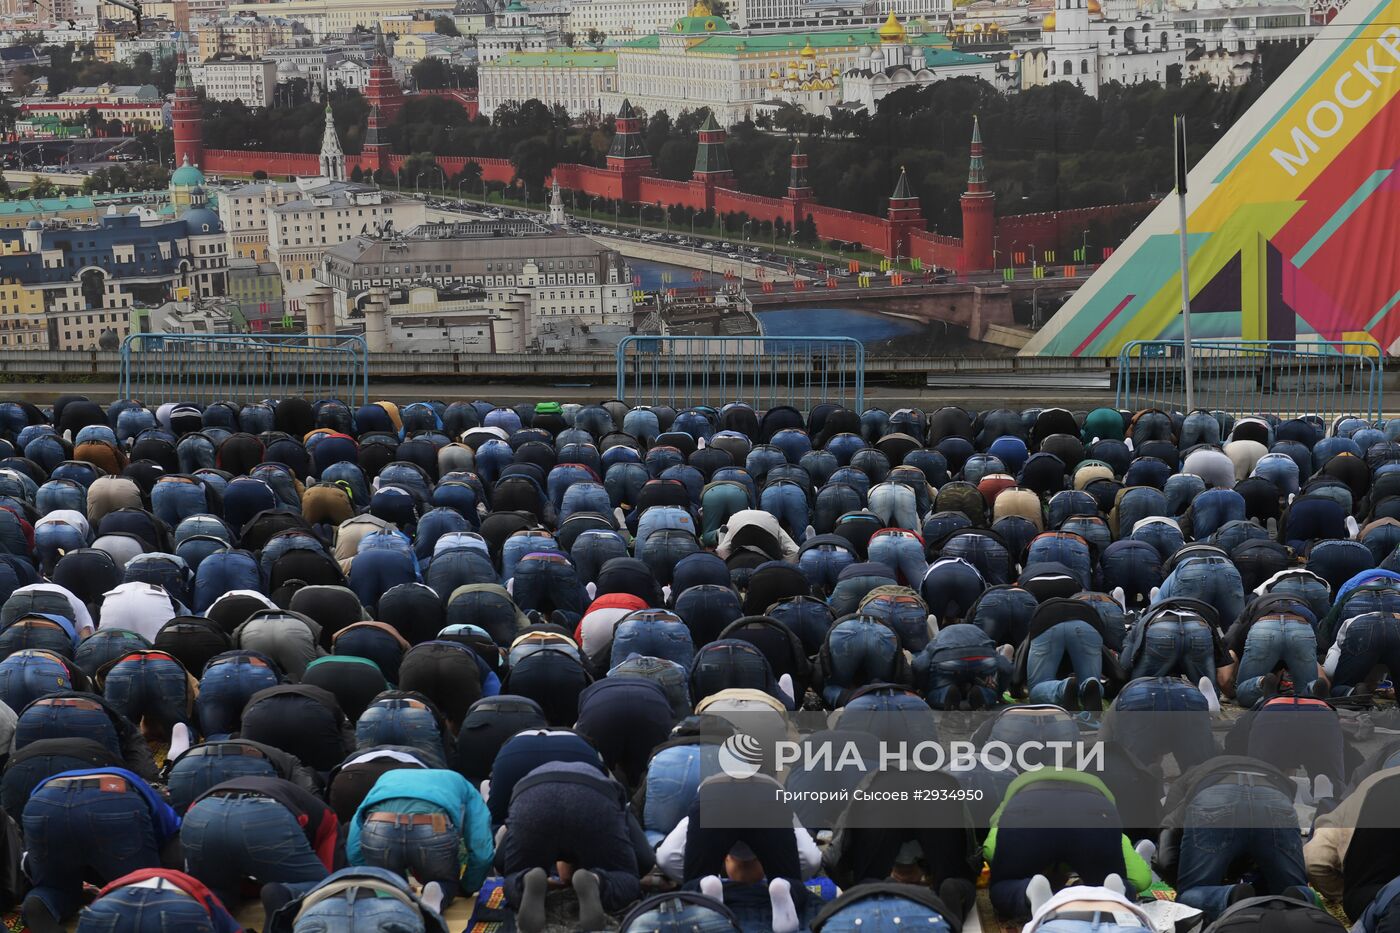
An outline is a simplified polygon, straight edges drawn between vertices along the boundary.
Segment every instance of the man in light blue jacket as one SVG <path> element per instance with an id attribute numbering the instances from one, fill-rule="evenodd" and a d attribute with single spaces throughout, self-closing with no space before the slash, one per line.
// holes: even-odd
<path id="1" fill-rule="evenodd" d="M 456 771 L 437 769 L 399 769 L 383 774 L 358 808 L 350 825 L 346 849 L 350 865 L 381 867 L 407 876 L 411 872 L 424 886 L 424 899 L 436 909 L 446 909 L 458 889 L 468 895 L 480 889 L 495 855 L 488 808 L 476 789 Z"/>

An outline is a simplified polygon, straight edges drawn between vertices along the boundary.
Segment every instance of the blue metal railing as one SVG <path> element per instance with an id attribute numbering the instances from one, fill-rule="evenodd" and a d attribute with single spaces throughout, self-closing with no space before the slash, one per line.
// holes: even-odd
<path id="1" fill-rule="evenodd" d="M 847 337 L 781 337 L 627 336 L 619 344 L 616 355 L 616 392 L 618 399 L 635 404 L 687 407 L 743 401 L 760 410 L 788 403 L 806 410 L 824 401 L 841 404 L 859 411 L 864 409 L 865 349 L 860 341 Z"/>
<path id="2" fill-rule="evenodd" d="M 366 342 L 362 336 L 320 335 L 155 334 L 135 333 L 124 339 L 120 353 L 120 384 L 122 397 L 139 399 L 152 404 L 181 400 L 196 402 L 228 401 L 241 402 L 292 396 L 339 397 L 358 405 L 368 402 L 368 359 Z"/>
<path id="3" fill-rule="evenodd" d="M 1192 341 L 1195 408 L 1238 414 L 1317 415 L 1327 420 L 1344 415 L 1378 419 L 1383 412 L 1383 349 L 1374 341 L 1297 341 L 1205 339 Z M 1117 406 L 1130 411 L 1150 407 L 1182 410 L 1185 406 L 1185 371 L 1182 340 L 1140 340 L 1127 343 L 1118 356 Z"/>

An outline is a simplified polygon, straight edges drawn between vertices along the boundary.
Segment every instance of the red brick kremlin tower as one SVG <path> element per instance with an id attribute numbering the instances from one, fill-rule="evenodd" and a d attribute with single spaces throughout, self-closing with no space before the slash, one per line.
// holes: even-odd
<path id="1" fill-rule="evenodd" d="M 618 196 L 625 201 L 639 201 L 640 178 L 652 171 L 653 164 L 641 133 L 641 121 L 628 100 L 624 99 L 615 119 L 615 133 L 606 156 L 607 169 L 620 174 Z"/>
<path id="2" fill-rule="evenodd" d="M 376 47 L 366 85 L 363 91 L 363 96 L 373 109 L 378 108 L 381 127 L 393 124 L 404 103 L 404 93 L 393 75 L 382 30 L 376 27 Z"/>
<path id="3" fill-rule="evenodd" d="M 982 271 L 994 269 L 993 238 L 995 225 L 994 194 L 989 188 L 984 165 L 983 147 L 978 120 L 974 117 L 967 188 L 960 198 L 962 216 L 963 238 L 963 263 L 962 272 Z"/>
<path id="4" fill-rule="evenodd" d="M 202 106 L 192 81 L 186 52 L 182 46 L 177 53 L 177 70 L 172 115 L 174 146 L 174 165 L 179 166 L 186 163 L 196 166 L 202 166 L 204 162 L 202 127 Z"/>

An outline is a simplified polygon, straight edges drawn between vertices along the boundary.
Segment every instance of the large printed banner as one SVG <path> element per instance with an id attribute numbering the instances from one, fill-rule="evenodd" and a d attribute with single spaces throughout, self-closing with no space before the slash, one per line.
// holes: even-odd
<path id="1" fill-rule="evenodd" d="M 1335 341 L 1373 338 L 1390 352 L 1400 341 L 1400 178 L 1400 24 L 1400 0 L 1352 0 L 1190 173 L 1188 184 L 1188 235 L 1193 337 Z M 1168 196 L 1024 349 L 1026 355 L 1114 356 L 1131 340 L 1180 338 L 1181 313 L 1178 205 Z"/>

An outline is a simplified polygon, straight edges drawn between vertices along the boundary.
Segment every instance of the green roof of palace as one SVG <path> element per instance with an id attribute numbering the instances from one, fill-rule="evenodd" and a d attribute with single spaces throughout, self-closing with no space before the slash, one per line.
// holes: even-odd
<path id="1" fill-rule="evenodd" d="M 795 56 L 809 43 L 814 50 L 871 46 L 879 46 L 881 41 L 876 29 L 843 31 L 836 30 L 799 33 L 753 35 L 718 35 L 705 38 L 691 47 L 691 51 L 722 54 L 733 54 L 738 52 L 765 53 L 790 51 Z M 949 39 L 940 32 L 908 37 L 910 44 L 926 47 L 945 47 L 951 44 Z"/>
<path id="2" fill-rule="evenodd" d="M 603 51 L 562 49 L 554 51 L 535 53 L 517 52 L 509 53 L 499 63 L 510 66 L 598 68 L 612 68 L 616 66 L 616 53 Z"/>

